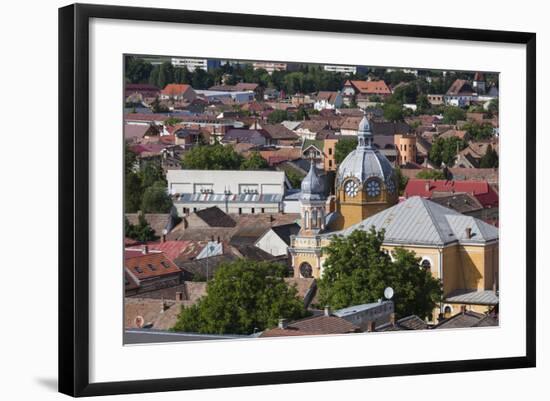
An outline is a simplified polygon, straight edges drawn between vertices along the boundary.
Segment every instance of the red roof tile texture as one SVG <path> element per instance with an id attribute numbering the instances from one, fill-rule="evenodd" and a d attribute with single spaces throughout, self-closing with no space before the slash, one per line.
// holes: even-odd
<path id="1" fill-rule="evenodd" d="M 499 196 L 487 181 L 464 181 L 411 179 L 408 182 L 404 192 L 404 197 L 419 196 L 426 198 L 431 198 L 435 192 L 440 193 L 468 193 L 474 195 L 478 201 L 482 204 L 484 208 L 498 207 L 499 201 Z"/>

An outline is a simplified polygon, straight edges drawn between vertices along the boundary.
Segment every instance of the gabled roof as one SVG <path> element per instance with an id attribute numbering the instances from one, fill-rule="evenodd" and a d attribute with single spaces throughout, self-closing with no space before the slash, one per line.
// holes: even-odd
<path id="1" fill-rule="evenodd" d="M 286 329 L 276 328 L 264 331 L 260 337 L 274 337 L 308 335 L 335 334 L 341 334 L 359 332 L 360 328 L 347 321 L 344 319 L 334 316 L 317 316 L 299 320 L 289 323 Z"/>
<path id="2" fill-rule="evenodd" d="M 216 206 L 207 208 L 198 211 L 194 213 L 210 227 L 236 227 L 236 222 L 232 218 Z"/>
<path id="3" fill-rule="evenodd" d="M 445 320 L 433 327 L 433 329 L 465 328 L 476 327 L 498 326 L 498 320 L 492 316 L 479 313 L 472 311 L 465 311 L 457 314 Z"/>
<path id="4" fill-rule="evenodd" d="M 192 90 L 191 86 L 186 84 L 169 84 L 165 86 L 165 87 L 161 92 L 161 94 L 168 96 L 176 96 L 181 95 L 188 91 L 190 89 Z"/>
<path id="5" fill-rule="evenodd" d="M 482 244 L 492 241 L 498 240 L 498 229 L 478 219 L 463 215 L 451 209 L 446 208 L 436 203 L 420 197 L 414 196 L 394 206 L 376 214 L 352 226 L 340 231 L 325 234 L 326 236 L 337 235 L 349 236 L 355 230 L 369 231 L 372 226 L 378 231 L 385 229 L 385 243 L 413 245 L 442 246 L 453 243 L 474 244 Z M 466 235 L 466 228 L 471 229 L 469 239 Z"/>
<path id="6" fill-rule="evenodd" d="M 428 329 L 428 324 L 423 320 L 419 317 L 415 315 L 411 315 L 400 319 L 393 323 L 391 322 L 386 323 L 377 327 L 376 327 L 375 331 L 380 332 L 390 331 L 413 330 L 421 330 Z"/>
<path id="7" fill-rule="evenodd" d="M 262 128 L 268 135 L 271 139 L 282 140 L 295 140 L 299 138 L 298 135 L 283 125 L 281 124 L 262 124 Z"/>
<path id="8" fill-rule="evenodd" d="M 445 297 L 444 301 L 448 303 L 468 304 L 479 305 L 486 305 L 491 306 L 498 305 L 499 301 L 499 294 L 492 290 L 484 290 L 462 289 L 457 289 L 449 294 Z"/>
<path id="9" fill-rule="evenodd" d="M 364 94 L 374 94 L 387 95 L 391 94 L 391 90 L 389 88 L 383 80 L 375 81 L 347 80 L 344 85 L 347 86 L 351 85 L 357 89 L 359 93 Z"/>
<path id="10" fill-rule="evenodd" d="M 472 95 L 474 91 L 470 84 L 467 80 L 460 79 L 456 79 L 448 90 L 446 94 L 451 96 L 456 95 Z"/>
<path id="11" fill-rule="evenodd" d="M 435 193 L 451 195 L 457 193 L 469 193 L 475 196 L 478 201 L 482 204 L 484 208 L 494 207 L 498 207 L 499 203 L 499 196 L 487 181 L 468 181 L 440 180 L 410 179 L 408 182 L 404 192 L 404 197 L 417 196 L 421 196 L 427 198 L 431 198 Z"/>
<path id="12" fill-rule="evenodd" d="M 139 280 L 148 279 L 171 274 L 177 274 L 181 272 L 179 268 L 161 252 L 154 252 L 142 253 L 142 250 L 132 251 L 126 250 L 124 264 L 129 273 Z"/>
<path id="13" fill-rule="evenodd" d="M 290 238 L 292 235 L 296 235 L 300 230 L 300 226 L 296 223 L 289 223 L 291 224 L 286 224 L 273 227 L 269 230 L 271 230 L 278 236 L 288 245 L 290 246 Z"/>

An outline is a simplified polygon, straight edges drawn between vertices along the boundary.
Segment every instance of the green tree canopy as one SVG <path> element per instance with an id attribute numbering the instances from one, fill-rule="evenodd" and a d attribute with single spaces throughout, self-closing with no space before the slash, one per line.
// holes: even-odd
<path id="1" fill-rule="evenodd" d="M 435 139 L 429 152 L 429 159 L 435 164 L 440 167 L 443 162 L 448 166 L 451 166 L 453 164 L 458 152 L 466 147 L 467 145 L 465 141 L 457 137 L 451 137 L 449 138 L 439 138 Z"/>
<path id="2" fill-rule="evenodd" d="M 466 113 L 462 108 L 453 106 L 449 106 L 444 109 L 443 114 L 443 122 L 447 124 L 456 124 L 457 121 L 466 119 Z"/>
<path id="3" fill-rule="evenodd" d="M 240 168 L 242 170 L 256 170 L 265 169 L 269 167 L 267 161 L 263 158 L 259 152 L 255 151 L 242 161 Z"/>
<path id="4" fill-rule="evenodd" d="M 290 117 L 287 111 L 285 110 L 275 110 L 269 114 L 268 117 L 268 123 L 273 124 L 277 124 L 290 119 Z"/>
<path id="5" fill-rule="evenodd" d="M 342 138 L 338 140 L 335 147 L 335 151 L 334 155 L 336 163 L 339 164 L 344 160 L 347 155 L 357 147 L 357 137 L 351 137 L 349 138 Z"/>
<path id="6" fill-rule="evenodd" d="M 167 188 L 165 182 L 161 181 L 156 181 L 153 185 L 148 187 L 144 190 L 141 202 L 141 211 L 144 213 L 169 213 L 173 205 L 172 201 L 170 197 L 167 192 Z"/>
<path id="7" fill-rule="evenodd" d="M 414 253 L 398 247 L 394 252 L 394 262 L 381 248 L 384 237 L 383 231 L 378 232 L 372 227 L 369 232 L 360 230 L 353 231 L 348 237 L 335 237 L 329 246 L 325 248 L 327 255 L 324 265 L 323 275 L 319 281 L 320 297 L 320 302 L 335 309 L 366 303 L 375 302 L 383 296 L 384 289 L 389 286 L 393 288 L 395 293 L 393 300 L 396 314 L 401 317 L 414 314 L 422 318 L 429 317 L 433 309 L 441 299 L 442 291 L 440 280 L 434 278 L 430 272 L 420 266 L 420 258 L 416 257 Z"/>
<path id="8" fill-rule="evenodd" d="M 488 145 L 487 149 L 486 154 L 481 157 L 480 162 L 480 168 L 494 168 L 498 167 L 499 162 L 499 158 L 497 152 L 493 149 L 491 145 Z"/>
<path id="9" fill-rule="evenodd" d="M 403 121 L 404 115 L 403 108 L 401 104 L 395 103 L 388 103 L 384 104 L 382 108 L 383 108 L 384 118 L 388 121 L 392 122 Z"/>
<path id="10" fill-rule="evenodd" d="M 219 170 L 238 170 L 245 159 L 234 151 L 232 147 L 219 144 L 210 145 L 196 146 L 186 153 L 181 163 L 183 168 L 188 169 Z"/>
<path id="11" fill-rule="evenodd" d="M 399 195 L 402 195 L 405 189 L 408 182 L 408 177 L 402 174 L 401 168 L 397 167 L 394 169 L 396 176 L 398 185 L 398 189 Z"/>
<path id="12" fill-rule="evenodd" d="M 156 238 L 154 231 L 147 221 L 141 212 L 138 216 L 138 225 L 131 225 L 127 218 L 125 216 L 125 236 L 132 239 L 142 242 L 145 242 L 155 240 Z"/>
<path id="13" fill-rule="evenodd" d="M 446 178 L 445 174 L 443 171 L 434 169 L 430 169 L 428 170 L 422 170 L 418 173 L 416 174 L 416 178 L 422 179 L 441 180 Z"/>
<path id="14" fill-rule="evenodd" d="M 463 125 L 462 130 L 467 131 L 471 138 L 475 140 L 482 140 L 491 138 L 493 135 L 493 128 L 491 124 L 486 123 L 482 124 L 475 122 L 468 122 Z"/>
<path id="15" fill-rule="evenodd" d="M 280 318 L 297 319 L 305 316 L 306 312 L 302 301 L 298 299 L 296 289 L 287 285 L 284 280 L 286 269 L 283 265 L 265 261 L 258 262 L 245 259 L 239 259 L 233 262 L 223 264 L 217 270 L 213 279 L 207 284 L 207 295 L 201 299 L 193 306 L 183 309 L 173 330 L 180 331 L 217 334 L 249 334 L 275 326 Z"/>

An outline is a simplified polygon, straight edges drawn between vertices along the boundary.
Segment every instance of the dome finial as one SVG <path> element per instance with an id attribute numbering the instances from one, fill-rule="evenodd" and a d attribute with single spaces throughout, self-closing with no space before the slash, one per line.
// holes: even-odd
<path id="1" fill-rule="evenodd" d="M 358 145 L 357 149 L 368 149 L 372 148 L 373 139 L 370 124 L 366 115 L 366 113 L 363 118 L 359 124 L 358 131 Z"/>

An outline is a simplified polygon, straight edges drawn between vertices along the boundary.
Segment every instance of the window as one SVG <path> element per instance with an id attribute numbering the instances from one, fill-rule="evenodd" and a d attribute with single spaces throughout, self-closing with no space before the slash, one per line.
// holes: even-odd
<path id="1" fill-rule="evenodd" d="M 261 213 L 264 214 L 265 212 L 265 208 L 261 208 Z"/>
<path id="2" fill-rule="evenodd" d="M 333 164 L 331 159 L 330 161 L 329 159 L 329 167 L 332 167 L 332 163 Z"/>
<path id="3" fill-rule="evenodd" d="M 332 155 L 333 151 L 333 149 L 331 148 L 328 149 L 329 155 Z"/>
<path id="4" fill-rule="evenodd" d="M 238 208 L 238 214 L 241 215 L 242 213 L 242 208 Z"/>
<path id="5" fill-rule="evenodd" d="M 161 261 L 161 265 L 165 268 L 167 268 L 165 269 L 169 268 L 168 264 L 164 261 Z"/>
<path id="6" fill-rule="evenodd" d="M 312 213 L 312 219 L 311 217 L 312 223 L 312 228 L 316 228 L 317 226 L 317 210 L 313 210 Z"/>
<path id="7" fill-rule="evenodd" d="M 142 269 L 140 268 L 142 267 L 136 266 L 135 265 L 134 269 L 136 272 L 141 274 L 142 273 L 143 273 Z"/>
<path id="8" fill-rule="evenodd" d="M 152 271 L 156 271 L 156 269 L 153 265 L 149 263 L 148 266 L 148 268 Z"/>
<path id="9" fill-rule="evenodd" d="M 427 270 L 431 270 L 431 263 L 429 259 L 423 259 L 421 263 L 421 267 Z"/>
<path id="10" fill-rule="evenodd" d="M 251 213 L 254 214 L 255 212 L 255 208 L 251 208 Z"/>
<path id="11" fill-rule="evenodd" d="M 306 262 L 303 262 L 300 266 L 299 271 L 300 269 L 300 274 L 301 274 L 303 278 L 311 278 L 312 276 L 312 268 L 310 264 Z"/>
<path id="12" fill-rule="evenodd" d="M 306 211 L 304 213 L 304 225 L 307 230 L 309 227 L 309 213 L 310 212 Z"/>

